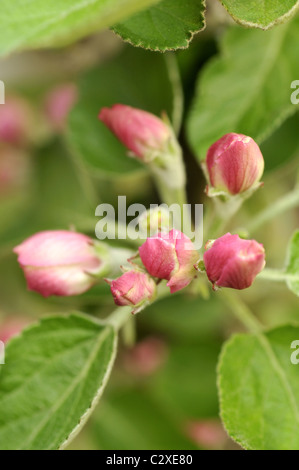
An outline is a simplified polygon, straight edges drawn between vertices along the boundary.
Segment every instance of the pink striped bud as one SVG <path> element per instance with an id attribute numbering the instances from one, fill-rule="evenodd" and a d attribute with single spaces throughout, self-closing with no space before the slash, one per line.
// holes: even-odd
<path id="1" fill-rule="evenodd" d="M 112 281 L 106 280 L 110 285 L 111 291 L 116 305 L 123 306 L 131 306 L 135 307 L 134 312 L 140 307 L 149 301 L 155 296 L 156 290 L 156 285 L 153 279 L 145 273 L 136 270 L 132 270 L 124 273 L 118 278 Z"/>
<path id="2" fill-rule="evenodd" d="M 51 295 L 62 296 L 69 296 L 81 294 L 93 286 L 95 282 L 93 275 L 97 274 L 101 268 L 101 261 L 97 255 L 95 248 L 92 241 L 89 237 L 82 234 L 68 231 L 46 231 L 35 234 L 14 249 L 14 251 L 18 256 L 18 261 L 24 272 L 27 282 L 29 290 L 37 291 L 46 298 Z"/>
<path id="3" fill-rule="evenodd" d="M 206 251 L 204 254 L 204 262 L 207 275 L 213 286 L 234 288 L 240 290 L 250 287 L 258 273 L 265 267 L 265 252 L 263 246 L 254 240 L 246 240 L 242 239 L 237 235 L 232 235 L 228 233 L 214 241 L 209 241 L 206 245 Z"/>
<path id="4" fill-rule="evenodd" d="M 171 128 L 160 119 L 151 113 L 120 104 L 116 104 L 110 108 L 103 108 L 99 114 L 99 118 L 116 136 L 134 155 L 144 161 L 151 160 L 155 154 L 165 151 L 172 134 Z"/>
<path id="5" fill-rule="evenodd" d="M 0 105 L 0 142 L 3 142 L 16 145 L 24 143 L 28 138 L 30 131 L 30 119 L 32 119 L 31 112 L 26 102 L 19 98 L 11 97 L 6 100 L 5 104 Z"/>
<path id="6" fill-rule="evenodd" d="M 55 130 L 59 131 L 63 131 L 66 125 L 68 116 L 70 112 L 77 100 L 78 95 L 78 91 L 75 85 L 71 83 L 67 83 L 59 86 L 50 91 L 46 98 L 45 109 L 46 114 L 48 118 Z"/>
<path id="7" fill-rule="evenodd" d="M 206 162 L 211 185 L 215 190 L 227 192 L 232 195 L 238 194 L 257 187 L 263 173 L 264 167 L 264 160 L 259 147 L 252 138 L 239 134 L 231 133 L 224 136 L 211 146 L 207 154 Z"/>
<path id="8" fill-rule="evenodd" d="M 190 239 L 180 231 L 174 229 L 167 233 L 160 233 L 153 237 L 149 237 L 143 245 L 139 249 L 140 259 L 151 276 L 168 280 L 167 286 L 170 287 L 171 294 L 180 290 L 188 285 L 196 277 L 197 271 L 195 267 L 199 260 L 199 255 Z"/>

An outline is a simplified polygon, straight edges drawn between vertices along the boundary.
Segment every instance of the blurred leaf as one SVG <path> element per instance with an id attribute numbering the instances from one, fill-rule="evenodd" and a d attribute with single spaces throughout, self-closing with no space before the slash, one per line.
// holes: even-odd
<path id="1" fill-rule="evenodd" d="M 169 356 L 167 361 L 164 366 L 151 381 L 151 391 L 156 400 L 160 402 L 165 408 L 180 418 L 185 419 L 197 419 L 216 416 L 218 411 L 218 402 L 216 384 L 216 367 L 221 344 L 212 341 L 207 344 L 199 340 L 197 345 L 190 345 L 186 344 L 174 345 L 170 348 Z"/>
<path id="2" fill-rule="evenodd" d="M 93 417 L 91 424 L 94 435 L 94 439 L 98 447 L 105 450 L 140 450 L 195 449 L 194 445 L 185 438 L 183 434 L 183 427 L 180 432 L 178 424 L 175 419 L 171 420 L 166 412 L 160 407 L 155 402 L 146 391 L 136 388 L 124 389 L 112 393 L 110 399 L 102 401 L 97 415 Z"/>
<path id="3" fill-rule="evenodd" d="M 99 112 L 102 107 L 110 106 L 116 103 L 120 103 L 143 109 L 159 115 L 165 110 L 171 118 L 174 97 L 164 56 L 140 50 L 129 48 L 114 61 L 93 70 L 83 77 L 79 84 L 80 100 L 71 113 L 69 122 L 68 139 L 71 148 L 76 154 L 90 169 L 94 173 L 116 175 L 133 171 L 143 168 L 136 160 L 128 157 L 126 149 L 98 119 Z"/>
<path id="4" fill-rule="evenodd" d="M 140 320 L 141 325 L 144 323 L 157 330 L 158 333 L 162 332 L 168 334 L 181 341 L 185 339 L 190 344 L 191 341 L 198 343 L 199 338 L 216 335 L 220 332 L 223 325 L 223 307 L 221 303 L 217 301 L 215 297 L 208 301 L 201 299 L 197 296 L 190 296 L 182 294 L 178 294 L 163 299 L 156 302 L 147 308 L 146 313 Z"/>
<path id="5" fill-rule="evenodd" d="M 46 3 L 42 0 L 2 0 L 1 5 L 0 28 L 0 54 L 6 54 L 19 49 L 67 44 L 94 32 L 110 26 L 123 19 L 127 18 L 134 13 L 148 7 L 159 0 L 98 0 L 83 2 L 76 0 L 66 0 L 62 1 L 54 0 Z"/>
<path id="6" fill-rule="evenodd" d="M 219 383 L 221 412 L 224 423 L 229 435 L 246 449 L 263 450 L 299 450 L 299 436 L 298 432 L 299 420 L 299 383 L 298 366 L 293 365 L 291 361 L 291 343 L 299 338 L 299 327 L 289 326 L 284 326 L 259 335 L 236 335 L 225 344 L 219 364 Z"/>
<path id="7" fill-rule="evenodd" d="M 5 217 L 6 222 L 0 229 L 0 245 L 5 248 L 4 252 L 11 251 L 13 247 L 35 232 L 40 230 L 63 229 L 69 229 L 71 225 L 76 226 L 83 218 L 94 216 L 94 205 L 91 205 L 80 181 L 79 177 L 67 151 L 57 140 L 37 149 L 34 162 L 34 170 L 28 183 L 28 192 L 22 195 L 24 203 L 14 207 L 13 218 Z"/>
<path id="8" fill-rule="evenodd" d="M 76 224 L 87 217 L 94 216 L 94 205 L 99 201 L 91 202 L 80 177 L 82 173 L 76 166 L 72 160 L 66 148 L 58 141 L 54 141 L 45 146 L 38 151 L 36 157 L 35 174 L 33 190 L 34 190 L 34 196 L 32 204 L 33 213 L 35 214 L 35 223 L 37 230 L 59 228 L 68 228 L 72 225 L 76 226 Z M 89 181 L 90 189 L 93 182 Z M 97 223 L 95 218 L 94 226 Z"/>
<path id="9" fill-rule="evenodd" d="M 286 278 L 287 284 L 290 290 L 298 296 L 299 296 L 299 230 L 294 233 L 292 238 L 288 249 L 288 253 L 286 273 Z M 291 278 L 287 278 L 288 274 L 297 278 L 293 280 Z"/>
<path id="10" fill-rule="evenodd" d="M 252 137 L 260 143 L 264 140 L 292 114 L 298 110 L 298 106 L 291 104 L 291 83 L 299 74 L 299 64 L 293 44 L 299 41 L 299 16 L 287 24 L 266 32 L 232 27 L 223 38 L 220 57 L 210 62 L 199 77 L 198 89 L 188 121 L 188 131 L 189 139 L 194 151 L 199 159 L 204 159 L 209 146 L 226 133 L 231 132 L 243 133 Z"/>
<path id="11" fill-rule="evenodd" d="M 205 25 L 204 13 L 205 9 L 205 1 L 203 0 L 173 0 L 162 0 L 159 4 L 153 6 L 148 9 L 136 14 L 122 23 L 116 25 L 113 30 L 125 40 L 136 46 L 140 46 L 147 49 L 158 50 L 162 51 L 188 47 L 189 42 L 192 40 L 193 35 L 203 29 Z"/>
<path id="12" fill-rule="evenodd" d="M 299 147 L 298 137 L 299 119 L 299 113 L 296 113 L 290 117 L 266 140 L 262 143 L 261 148 L 266 164 L 265 169 L 266 172 L 277 168 L 293 158 L 298 153 Z"/>
<path id="13" fill-rule="evenodd" d="M 240 0 L 221 0 L 221 2 L 235 20 L 246 26 L 253 27 L 258 27 L 263 29 L 267 29 L 278 23 L 285 21 L 293 15 L 297 9 L 299 2 L 296 0 L 267 0 L 267 2 L 262 2 L 259 0 Z"/>
<path id="14" fill-rule="evenodd" d="M 107 382 L 116 353 L 116 336 L 112 327 L 94 322 L 91 318 L 76 313 L 66 317 L 55 317 L 44 319 L 38 324 L 25 330 L 23 334 L 10 342 L 6 349 L 6 364 L 0 368 L 0 447 L 4 450 L 53 450 L 59 448 L 83 426 L 97 402 Z"/>

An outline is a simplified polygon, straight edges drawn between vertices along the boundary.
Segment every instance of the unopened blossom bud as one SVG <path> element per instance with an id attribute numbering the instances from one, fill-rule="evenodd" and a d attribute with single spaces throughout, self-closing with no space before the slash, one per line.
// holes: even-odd
<path id="1" fill-rule="evenodd" d="M 168 280 L 167 286 L 170 287 L 171 294 L 180 290 L 188 285 L 196 277 L 197 271 L 195 267 L 199 260 L 199 255 L 190 239 L 180 231 L 174 229 L 167 233 L 160 233 L 153 237 L 149 237 L 143 245 L 139 249 L 140 259 L 151 276 Z"/>
<path id="2" fill-rule="evenodd" d="M 264 160 L 259 147 L 253 139 L 241 134 L 231 133 L 224 136 L 212 145 L 208 151 L 207 156 L 206 163 L 210 181 L 211 187 L 218 191 L 223 191 L 233 195 L 241 193 L 257 187 L 263 173 L 264 167 Z"/>
<path id="3" fill-rule="evenodd" d="M 19 98 L 15 97 L 10 97 L 6 99 L 5 104 L 0 105 L 0 143 L 2 142 L 15 145 L 19 145 L 27 141 L 30 131 L 30 121 L 32 118 L 30 109 L 26 102 Z"/>
<path id="4" fill-rule="evenodd" d="M 162 231 L 167 231 L 168 233 L 173 226 L 173 216 L 166 206 L 162 205 L 150 209 L 144 212 L 139 216 L 138 221 L 139 226 L 143 234 L 145 234 L 148 236 L 152 236 Z"/>
<path id="5" fill-rule="evenodd" d="M 99 114 L 99 118 L 116 136 L 134 155 L 144 161 L 150 161 L 155 153 L 164 152 L 172 135 L 171 128 L 159 118 L 148 112 L 120 104 L 116 104 L 110 108 L 103 108 Z"/>
<path id="6" fill-rule="evenodd" d="M 110 285 L 111 291 L 116 305 L 123 306 L 133 306 L 135 311 L 144 304 L 151 300 L 155 296 L 156 290 L 156 285 L 153 279 L 148 274 L 135 270 L 126 272 L 116 279 L 111 281 L 107 280 Z"/>
<path id="7" fill-rule="evenodd" d="M 45 297 L 53 295 L 60 296 L 69 296 L 81 294 L 86 291 L 94 285 L 95 281 L 94 275 L 100 271 L 102 263 L 96 252 L 93 242 L 88 236 L 82 234 L 69 231 L 46 231 L 35 234 L 14 249 L 14 251 L 18 256 L 18 261 L 24 272 L 27 282 L 29 290 L 37 291 Z"/>
<path id="8" fill-rule="evenodd" d="M 207 275 L 209 279 L 215 287 L 227 287 L 240 290 L 245 289 L 251 286 L 256 276 L 265 267 L 265 252 L 263 246 L 254 240 L 246 240 L 242 239 L 237 235 L 232 235 L 228 233 L 218 239 L 207 243 L 204 255 L 204 262 Z"/>
<path id="9" fill-rule="evenodd" d="M 49 92 L 46 98 L 45 109 L 46 114 L 50 122 L 56 131 L 60 131 L 64 130 L 67 120 L 69 114 L 71 110 L 76 102 L 78 95 L 78 91 L 76 85 L 71 83 L 69 83 L 58 86 Z"/>

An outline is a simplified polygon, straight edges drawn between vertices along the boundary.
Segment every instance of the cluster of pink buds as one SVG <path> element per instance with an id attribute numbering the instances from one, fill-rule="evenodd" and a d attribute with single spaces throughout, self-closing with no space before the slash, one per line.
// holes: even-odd
<path id="1" fill-rule="evenodd" d="M 164 220 L 170 215 L 159 210 L 155 213 L 154 223 L 155 229 L 139 248 L 139 252 L 134 258 L 126 256 L 131 265 L 130 269 L 123 269 L 123 275 L 113 280 L 106 280 L 109 284 L 115 303 L 120 306 L 131 306 L 134 314 L 156 297 L 157 286 L 162 280 L 166 281 L 172 294 L 188 286 L 197 276 L 199 271 L 204 270 L 214 289 L 221 287 L 240 289 L 248 288 L 265 265 L 265 252 L 263 246 L 254 240 L 245 240 L 236 235 L 227 234 L 206 244 L 206 249 L 202 261 L 191 240 L 181 231 L 173 229 L 169 231 L 163 228 Z M 14 249 L 25 275 L 29 289 L 37 291 L 44 296 L 55 295 L 76 295 L 85 292 L 100 278 L 107 277 L 111 270 L 111 252 L 106 248 L 101 248 L 86 235 L 65 231 L 39 232 Z M 234 196 L 252 191 L 259 186 L 264 167 L 264 160 L 258 145 L 249 137 L 234 133 L 226 135 L 212 145 L 207 154 L 206 165 L 209 181 L 210 191 L 217 195 Z M 158 157 L 157 166 L 169 162 L 160 158 L 163 153 L 169 153 L 175 135 L 169 124 L 149 113 L 120 104 L 109 108 L 102 108 L 99 117 L 106 125 L 130 151 L 133 155 L 147 163 Z M 66 111 L 74 101 L 76 92 L 72 87 L 55 92 L 49 107 L 58 124 L 64 121 Z M 147 213 L 142 223 L 148 228 L 149 221 Z M 138 258 L 139 263 L 131 261 Z M 118 268 L 121 263 L 119 258 Z"/>
<path id="2" fill-rule="evenodd" d="M 83 234 L 66 231 L 49 231 L 38 233 L 26 240 L 14 249 L 25 275 L 29 289 L 36 291 L 46 297 L 51 295 L 62 296 L 79 295 L 92 287 L 100 276 L 102 278 L 107 272 L 109 253 L 98 249 L 96 242 Z M 109 282 L 115 304 L 122 306 L 133 306 L 134 314 L 155 298 L 157 284 L 162 280 L 166 280 L 172 294 L 188 286 L 198 274 L 199 255 L 190 239 L 180 231 L 172 229 L 169 233 L 160 232 L 156 235 L 148 238 L 139 249 L 139 256 L 143 266 L 132 265 L 132 269 L 125 272 L 118 278 Z M 206 245 L 203 261 L 208 278 L 215 287 L 228 287 L 236 289 L 248 288 L 265 265 L 265 254 L 263 246 L 254 240 L 245 240 L 229 233 L 214 241 L 209 241 Z"/>
<path id="3" fill-rule="evenodd" d="M 141 272 L 139 266 L 130 271 L 125 273 L 117 279 L 110 281 L 111 291 L 117 305 L 127 305 L 134 306 L 134 313 L 146 305 L 148 301 L 153 300 L 156 294 L 156 284 L 162 280 L 166 280 L 171 293 L 177 292 L 187 286 L 197 276 L 197 266 L 199 259 L 199 255 L 190 239 L 180 231 L 176 230 L 172 230 L 168 233 L 160 232 L 156 235 L 148 238 L 145 242 L 139 249 L 139 256 L 143 266 Z"/>

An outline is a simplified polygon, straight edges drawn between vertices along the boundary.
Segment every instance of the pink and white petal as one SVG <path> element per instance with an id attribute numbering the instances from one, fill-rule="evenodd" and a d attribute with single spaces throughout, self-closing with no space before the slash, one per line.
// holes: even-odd
<path id="1" fill-rule="evenodd" d="M 24 266 L 28 265 L 37 267 L 65 265 L 84 262 L 89 260 L 93 257 L 92 250 L 90 245 L 92 241 L 89 237 L 83 234 L 67 231 L 46 231 L 35 234 L 14 249 L 14 252 L 18 254 L 18 260 L 20 264 Z"/>
<path id="2" fill-rule="evenodd" d="M 36 291 L 45 297 L 48 297 L 52 295 L 61 296 L 67 296 L 78 295 L 83 293 L 93 286 L 95 282 L 93 278 L 84 272 L 76 266 L 71 267 L 54 267 L 50 268 L 28 267 L 23 268 L 29 290 Z"/>

